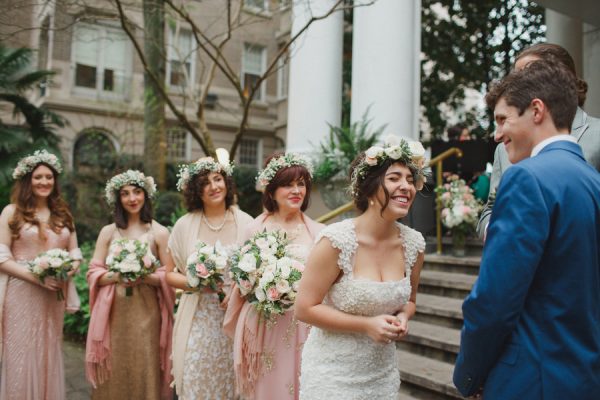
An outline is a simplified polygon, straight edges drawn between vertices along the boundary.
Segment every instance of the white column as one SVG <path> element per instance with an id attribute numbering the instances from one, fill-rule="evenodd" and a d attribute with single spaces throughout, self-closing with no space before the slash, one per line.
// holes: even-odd
<path id="1" fill-rule="evenodd" d="M 322 20 L 315 21 L 296 41 L 293 45 L 291 53 L 288 101 L 287 151 L 310 152 L 329 132 L 328 123 L 338 127 L 341 121 L 343 30 L 343 13 L 338 11 Z M 293 36 L 303 28 L 311 17 L 324 15 L 336 2 L 332 0 L 293 0 L 291 36 Z"/>
<path id="2" fill-rule="evenodd" d="M 420 58 L 421 0 L 378 0 L 372 5 L 354 9 L 353 32 L 351 122 L 359 121 L 368 108 L 373 128 L 388 124 L 385 132 L 413 139 L 419 139 L 420 79 Z"/>
<path id="3" fill-rule="evenodd" d="M 588 83 L 588 89 L 586 102 L 583 108 L 586 112 L 595 117 L 600 117 L 600 70 L 598 66 L 600 65 L 600 29 L 594 25 L 584 24 L 584 52 L 583 75 L 584 80 Z"/>
<path id="4" fill-rule="evenodd" d="M 576 69 L 579 76 L 583 76 L 583 25 L 581 19 L 571 17 L 550 9 L 546 9 L 545 15 L 547 28 L 546 37 L 547 42 L 557 44 L 565 48 L 574 60 Z"/>

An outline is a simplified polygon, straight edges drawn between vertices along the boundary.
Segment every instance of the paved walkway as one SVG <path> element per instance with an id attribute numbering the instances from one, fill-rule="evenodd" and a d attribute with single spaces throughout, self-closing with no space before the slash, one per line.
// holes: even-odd
<path id="1" fill-rule="evenodd" d="M 84 362 L 85 358 L 85 349 L 84 344 L 77 343 L 68 341 L 64 341 L 63 346 L 64 361 L 65 367 L 66 391 L 66 396 L 67 400 L 89 400 L 91 395 L 91 387 L 85 378 Z"/>

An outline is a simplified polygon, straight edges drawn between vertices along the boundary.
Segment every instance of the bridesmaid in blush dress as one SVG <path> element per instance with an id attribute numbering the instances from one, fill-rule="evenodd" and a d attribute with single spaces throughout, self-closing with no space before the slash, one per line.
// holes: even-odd
<path id="1" fill-rule="evenodd" d="M 174 305 L 174 292 L 166 283 L 164 266 L 133 283 L 122 283 L 118 273 L 108 272 L 105 263 L 112 241 L 119 238 L 135 239 L 148 244 L 148 250 L 163 264 L 165 259 L 169 233 L 167 229 L 152 219 L 152 209 L 151 200 L 156 190 L 153 179 L 136 170 L 129 170 L 112 178 L 107 184 L 106 193 L 107 202 L 113 207 L 114 223 L 103 227 L 99 235 L 87 277 L 90 293 L 90 309 L 91 315 L 86 346 L 86 375 L 94 387 L 91 399 L 172 400 L 170 355 L 171 351 L 172 314 Z M 131 295 L 127 295 L 126 287 L 131 287 Z"/>
<path id="2" fill-rule="evenodd" d="M 300 359 L 303 345 L 308 335 L 309 326 L 295 319 L 293 307 L 281 315 L 276 315 L 269 321 L 259 317 L 253 306 L 240 297 L 239 288 L 235 287 L 227 310 L 224 326 L 227 333 L 234 338 L 234 363 L 237 389 L 244 399 L 269 400 L 298 399 L 299 393 Z M 285 230 L 290 241 L 288 249 L 296 259 L 304 264 L 314 240 L 324 225 L 313 221 L 303 213 L 308 206 L 312 181 L 310 163 L 302 157 L 291 153 L 274 155 L 267 159 L 266 167 L 259 176 L 258 182 L 265 187 L 263 194 L 263 206 L 267 211 L 257 217 L 247 230 L 246 240 L 259 231 Z"/>
<path id="3" fill-rule="evenodd" d="M 71 275 L 75 273 L 81 259 L 72 217 L 65 202 L 61 197 L 57 179 L 61 166 L 56 156 L 43 150 L 20 160 L 12 176 L 16 181 L 12 191 L 11 204 L 5 207 L 0 216 L 0 327 L 2 350 L 0 384 L 0 399 L 31 400 L 59 400 L 65 398 L 65 386 L 62 347 L 63 318 L 66 307 L 74 311 L 78 308 L 78 300 L 75 288 L 71 281 L 63 282 L 47 276 L 42 282 L 28 270 L 26 263 L 45 251 L 55 248 L 69 250 L 72 258 L 76 260 Z M 60 289 L 66 294 L 66 301 L 58 301 L 56 293 Z"/>

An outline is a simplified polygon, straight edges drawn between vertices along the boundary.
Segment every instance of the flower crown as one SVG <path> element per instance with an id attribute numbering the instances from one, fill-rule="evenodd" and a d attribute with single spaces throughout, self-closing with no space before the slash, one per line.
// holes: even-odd
<path id="1" fill-rule="evenodd" d="M 152 176 L 146 176 L 141 172 L 137 170 L 129 170 L 111 178 L 107 183 L 105 189 L 105 197 L 108 204 L 113 207 L 116 202 L 116 193 L 123 187 L 127 185 L 135 185 L 144 189 L 148 195 L 149 198 L 153 198 L 157 191 L 156 185 Z"/>
<path id="2" fill-rule="evenodd" d="M 285 154 L 272 158 L 267 165 L 258 175 L 256 179 L 261 188 L 265 188 L 270 182 L 280 169 L 295 166 L 301 166 L 307 169 L 310 177 L 312 178 L 313 168 L 311 161 L 306 157 L 302 155 L 293 153 L 285 153 Z"/>
<path id="3" fill-rule="evenodd" d="M 44 163 L 49 165 L 59 173 L 63 172 L 62 171 L 62 167 L 60 162 L 57 156 L 44 150 L 37 150 L 31 155 L 29 155 L 21 159 L 14 170 L 12 176 L 14 180 L 19 179 L 35 169 L 39 164 Z"/>
<path id="4" fill-rule="evenodd" d="M 216 172 L 222 172 L 228 176 L 232 176 L 234 167 L 232 164 L 222 164 L 218 162 L 212 157 L 204 157 L 197 160 L 195 163 L 180 165 L 178 175 L 179 179 L 177 183 L 177 190 L 180 191 L 184 190 L 191 179 L 196 175 L 203 171 Z"/>
<path id="5" fill-rule="evenodd" d="M 358 186 L 362 181 L 370 168 L 380 166 L 385 160 L 390 159 L 404 163 L 415 172 L 414 180 L 416 189 L 420 191 L 423 187 L 426 177 L 430 175 L 430 168 L 425 165 L 425 149 L 419 141 L 408 141 L 393 135 L 388 135 L 384 140 L 383 146 L 373 146 L 366 150 L 363 158 L 353 171 L 351 178 L 351 190 L 354 197 L 358 195 Z"/>

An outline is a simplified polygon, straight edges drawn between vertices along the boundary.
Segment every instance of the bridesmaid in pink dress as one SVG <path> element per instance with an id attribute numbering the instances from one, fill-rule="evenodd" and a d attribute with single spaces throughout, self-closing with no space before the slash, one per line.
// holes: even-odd
<path id="1" fill-rule="evenodd" d="M 303 345 L 308 335 L 309 326 L 295 319 L 293 307 L 280 316 L 276 316 L 270 321 L 259 318 L 254 307 L 243 299 L 237 286 L 232 293 L 225 316 L 224 327 L 227 334 L 234 338 L 234 364 L 237 391 L 245 399 L 267 400 L 298 399 L 299 393 L 300 359 Z M 259 184 L 264 185 L 263 204 L 266 211 L 255 219 L 247 228 L 246 240 L 259 231 L 285 230 L 290 240 L 290 250 L 296 258 L 304 262 L 316 236 L 324 226 L 312 220 L 302 212 L 308 207 L 312 180 L 310 163 L 301 156 L 288 153 L 274 155 L 267 159 L 266 167 L 258 177 Z"/>
<path id="2" fill-rule="evenodd" d="M 71 304 L 78 309 L 76 293 L 73 285 L 48 277 L 42 282 L 28 270 L 26 263 L 42 252 L 55 248 L 69 250 L 77 268 L 81 259 L 72 217 L 65 202 L 60 195 L 57 179 L 61 167 L 57 157 L 44 151 L 39 151 L 19 161 L 13 175 L 16 181 L 11 194 L 11 204 L 5 207 L 0 216 L 0 313 L 2 344 L 0 387 L 0 399 L 52 400 L 65 399 L 65 386 L 62 349 L 62 333 L 65 308 Z M 57 300 L 56 290 L 64 290 L 67 302 Z"/>

